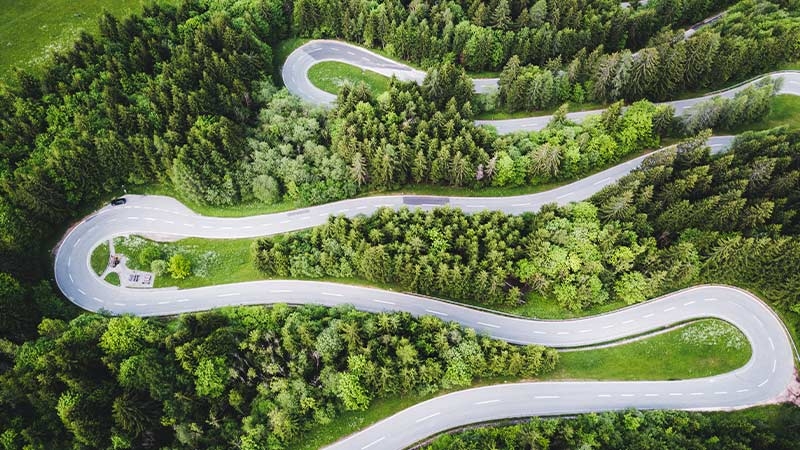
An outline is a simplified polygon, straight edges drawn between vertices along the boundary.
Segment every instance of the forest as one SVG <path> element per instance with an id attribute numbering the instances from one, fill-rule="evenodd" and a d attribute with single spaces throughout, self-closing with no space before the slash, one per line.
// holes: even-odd
<path id="1" fill-rule="evenodd" d="M 640 169 L 586 201 L 514 217 L 491 211 L 470 215 L 448 208 L 430 212 L 381 210 L 370 217 L 332 217 L 325 225 L 299 233 L 262 239 L 254 245 L 252 261 L 265 277 L 348 278 L 504 309 L 538 296 L 574 312 L 611 302 L 631 304 L 698 282 L 723 282 L 753 290 L 781 312 L 791 329 L 800 325 L 800 245 L 797 211 L 800 198 L 800 132 L 783 129 L 740 135 L 731 151 L 713 156 L 703 144 L 709 129 L 732 129 L 766 116 L 778 85 L 770 79 L 731 98 L 708 101 L 678 118 L 671 108 L 649 102 L 724 86 L 800 58 L 797 0 L 657 0 L 625 7 L 611 0 L 382 1 L 183 0 L 176 5 L 146 3 L 141 14 L 122 18 L 103 13 L 97 34 L 81 33 L 70 48 L 34 68 L 17 69 L 0 86 L 0 446 L 11 449 L 162 448 L 281 449 L 293 446 L 310 431 L 392 396 L 426 395 L 502 379 L 534 378 L 553 369 L 559 356 L 550 348 L 513 346 L 432 317 L 362 313 L 346 307 L 248 307 L 154 319 L 84 313 L 59 294 L 52 281 L 52 249 L 73 222 L 124 191 L 159 186 L 193 204 L 229 207 L 252 203 L 300 207 L 418 184 L 469 189 L 531 187 L 575 179 L 678 139 L 690 140 L 653 156 Z M 523 424 L 517 429 L 441 438 L 431 448 L 525 448 L 526 441 L 561 449 L 596 442 L 615 449 L 649 436 L 653 448 L 737 448 L 787 445 L 782 435 L 755 420 L 691 414 L 623 412 Z M 392 81 L 388 92 L 375 96 L 362 86 L 344 86 L 330 112 L 308 105 L 279 88 L 274 53 L 289 37 L 333 37 L 362 44 L 431 69 L 422 86 Z M 472 120 L 494 105 L 509 112 L 558 108 L 545 130 L 503 135 Z M 609 103 L 606 112 L 577 124 L 566 119 L 567 102 Z M 501 76 L 497 98 L 474 95 L 467 71 Z M 722 9 L 725 17 L 684 39 L 683 29 Z"/>
<path id="2" fill-rule="evenodd" d="M 0 374 L 0 423 L 4 427 L 0 441 L 6 448 L 66 449 L 71 448 L 127 448 L 281 449 L 311 429 L 330 423 L 343 411 L 365 410 L 373 400 L 398 395 L 422 395 L 469 386 L 477 380 L 503 377 L 532 378 L 553 368 L 558 356 L 554 350 L 536 346 L 519 346 L 477 335 L 475 331 L 434 317 L 413 318 L 407 313 L 370 314 L 347 308 L 308 307 L 294 308 L 278 305 L 271 307 L 240 307 L 206 313 L 188 314 L 169 320 L 83 314 L 69 321 L 46 318 L 38 327 L 39 337 L 18 347 L 5 340 L 0 358 L 4 370 Z"/>
<path id="3" fill-rule="evenodd" d="M 800 132 L 778 129 L 766 132 L 743 134 L 726 153 L 711 155 L 704 134 L 645 159 L 640 168 L 586 201 L 561 207 L 546 205 L 540 212 L 514 216 L 495 211 L 466 214 L 459 209 L 439 208 L 431 212 L 383 209 L 370 216 L 331 217 L 326 224 L 305 231 L 259 239 L 254 245 L 255 265 L 268 278 L 355 278 L 375 283 L 395 285 L 404 290 L 487 306 L 513 306 L 524 302 L 528 293 L 550 299 L 566 310 L 578 311 L 614 300 L 631 304 L 706 280 L 731 282 L 741 287 L 753 286 L 788 316 L 792 325 L 800 325 L 800 278 L 792 268 L 800 256 L 798 244 L 800 189 Z"/>

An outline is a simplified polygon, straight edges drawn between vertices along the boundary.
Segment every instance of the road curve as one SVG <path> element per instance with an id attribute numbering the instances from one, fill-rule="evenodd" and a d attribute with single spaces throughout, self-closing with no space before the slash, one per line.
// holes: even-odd
<path id="1" fill-rule="evenodd" d="M 285 85 L 290 92 L 313 104 L 331 106 L 337 97 L 314 86 L 308 78 L 308 71 L 313 65 L 323 61 L 338 61 L 379 73 L 388 77 L 395 76 L 400 80 L 421 83 L 424 79 L 426 73 L 379 55 L 369 50 L 345 42 L 330 40 L 313 40 L 298 48 L 288 56 L 282 68 L 282 75 Z M 770 73 L 749 82 L 721 91 L 690 99 L 665 102 L 675 108 L 676 114 L 680 115 L 696 104 L 714 97 L 733 97 L 736 93 L 768 76 L 781 77 L 784 81 L 779 93 L 783 94 L 800 95 L 800 71 L 779 71 Z M 550 122 L 552 115 L 514 119 L 498 120 L 477 120 L 475 124 L 495 127 L 500 135 L 521 131 L 534 131 L 542 129 Z M 476 92 L 489 92 L 496 89 L 498 79 L 473 79 Z M 600 114 L 603 109 L 568 113 L 567 117 L 572 121 L 579 122 L 592 115 Z"/>
<path id="2" fill-rule="evenodd" d="M 325 222 L 331 214 L 355 215 L 372 213 L 381 206 L 429 209 L 447 204 L 471 212 L 488 209 L 514 213 L 537 210 L 543 204 L 583 200 L 639 165 L 644 156 L 549 192 L 513 197 L 442 197 L 401 195 L 360 198 L 276 214 L 238 218 L 201 217 L 170 197 L 129 195 L 126 206 L 108 206 L 91 215 L 70 230 L 59 245 L 55 259 L 56 284 L 69 299 L 86 310 L 154 316 L 204 310 L 220 306 L 275 303 L 337 305 L 347 303 L 366 311 L 406 311 L 415 315 L 434 315 L 471 327 L 497 338 L 520 344 L 534 343 L 560 348 L 598 344 L 646 332 L 678 322 L 704 317 L 715 317 L 730 322 L 746 335 L 753 349 L 751 360 L 743 367 L 723 375 L 693 380 L 646 382 L 560 382 L 507 384 L 455 392 L 414 406 L 332 445 L 330 449 L 401 449 L 428 436 L 464 424 L 513 417 L 560 414 L 627 408 L 713 409 L 746 407 L 774 399 L 792 382 L 794 369 L 792 345 L 778 317 L 759 300 L 743 290 L 721 286 L 699 286 L 608 314 L 581 319 L 561 321 L 531 320 L 491 313 L 433 299 L 377 289 L 332 283 L 289 280 L 269 280 L 187 289 L 125 289 L 103 282 L 90 267 L 90 254 L 99 243 L 114 236 L 132 234 L 234 238 L 263 236 L 306 228 Z M 708 143 L 719 151 L 729 145 L 732 137 L 717 137 Z"/>

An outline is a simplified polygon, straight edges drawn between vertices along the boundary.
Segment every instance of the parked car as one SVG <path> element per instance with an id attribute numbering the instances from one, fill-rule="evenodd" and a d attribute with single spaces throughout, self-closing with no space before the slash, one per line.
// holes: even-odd
<path id="1" fill-rule="evenodd" d="M 126 203 L 126 199 L 124 198 L 115 198 L 117 199 L 113 199 L 110 203 L 114 206 L 122 205 Z"/>

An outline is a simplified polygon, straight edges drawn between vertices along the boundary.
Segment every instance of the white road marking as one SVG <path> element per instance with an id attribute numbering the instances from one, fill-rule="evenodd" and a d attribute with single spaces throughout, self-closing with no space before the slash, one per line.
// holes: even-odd
<path id="1" fill-rule="evenodd" d="M 204 229 L 210 229 L 214 228 L 211 226 L 205 225 L 201 227 Z"/>
<path id="2" fill-rule="evenodd" d="M 194 224 L 184 223 L 183 225 L 187 227 L 194 227 Z"/>
<path id="3" fill-rule="evenodd" d="M 725 391 L 717 391 L 713 393 L 716 395 L 725 395 L 729 392 Z"/>
<path id="4" fill-rule="evenodd" d="M 669 312 L 676 309 L 675 307 L 671 307 L 664 309 L 664 312 Z"/>
<path id="5" fill-rule="evenodd" d="M 649 394 L 644 394 L 645 397 L 659 397 L 660 394 L 654 393 L 647 393 Z"/>
<path id="6" fill-rule="evenodd" d="M 608 394 L 598 394 L 597 397 L 602 398 L 609 398 L 613 396 L 609 394 Z"/>
<path id="7" fill-rule="evenodd" d="M 173 224 L 176 222 L 172 221 L 165 221 L 165 223 L 169 224 Z"/>
<path id="8" fill-rule="evenodd" d="M 468 208 L 484 208 L 487 206 L 483 205 L 466 205 L 463 207 Z"/>
<path id="9" fill-rule="evenodd" d="M 612 324 L 611 325 L 607 325 L 602 327 L 604 329 L 609 329 L 614 327 L 616 325 Z"/>
<path id="10" fill-rule="evenodd" d="M 359 210 L 362 210 L 367 208 L 367 206 L 360 206 L 355 209 Z"/>
<path id="11" fill-rule="evenodd" d="M 736 391 L 738 393 L 748 392 L 750 390 L 748 389 L 741 389 Z"/>
<path id="12" fill-rule="evenodd" d="M 448 314 L 442 312 L 436 311 L 435 310 L 425 309 L 425 311 L 434 314 L 444 316 L 448 316 Z"/>
<path id="13" fill-rule="evenodd" d="M 717 298 L 706 298 L 703 300 L 711 302 L 713 301 L 717 301 Z"/>
<path id="14" fill-rule="evenodd" d="M 772 371 L 772 373 L 775 373 L 776 371 L 777 360 L 773 360 Z"/>
<path id="15" fill-rule="evenodd" d="M 129 220 L 139 220 L 139 217 L 134 216 L 130 216 L 126 218 Z"/>
<path id="16" fill-rule="evenodd" d="M 323 292 L 320 294 L 327 296 L 339 297 L 343 297 L 343 294 L 333 293 Z"/>
<path id="17" fill-rule="evenodd" d="M 501 401 L 496 399 L 494 400 L 490 400 L 473 403 L 476 405 L 482 405 L 496 403 L 497 403 Z"/>
<path id="18" fill-rule="evenodd" d="M 626 324 L 632 323 L 636 320 L 630 319 L 622 322 L 623 325 Z"/>
<path id="19" fill-rule="evenodd" d="M 393 302 L 381 300 L 375 299 L 373 299 L 374 302 L 379 303 L 391 305 L 395 305 L 395 303 Z"/>
<path id="20" fill-rule="evenodd" d="M 281 289 L 277 290 L 272 290 L 268 291 L 271 293 L 289 293 L 293 292 L 290 290 L 284 289 Z"/>
<path id="21" fill-rule="evenodd" d="M 621 394 L 621 397 L 633 397 L 636 395 L 634 394 Z"/>
<path id="22" fill-rule="evenodd" d="M 382 437 L 378 439 L 362 447 L 361 446 L 361 450 L 365 450 L 379 443 L 385 439 L 385 437 Z"/>
<path id="23" fill-rule="evenodd" d="M 776 350 L 775 349 L 774 343 L 771 337 L 768 337 L 768 340 L 770 344 L 772 350 Z"/>
<path id="24" fill-rule="evenodd" d="M 180 299 L 176 301 L 178 302 L 176 303 L 183 303 L 191 301 L 188 299 Z"/>
<path id="25" fill-rule="evenodd" d="M 79 244 L 82 239 L 83 238 L 78 238 L 73 246 L 74 247 L 75 247 Z"/>
<path id="26" fill-rule="evenodd" d="M 98 301 L 96 302 L 104 303 L 104 301 L 97 297 L 93 297 L 93 300 Z"/>
<path id="27" fill-rule="evenodd" d="M 530 203 L 518 203 L 510 205 L 513 207 L 530 206 Z"/>
<path id="28" fill-rule="evenodd" d="M 688 306 L 693 304 L 697 302 L 693 301 L 690 301 L 685 303 L 684 302 L 683 306 Z"/>
<path id="29" fill-rule="evenodd" d="M 536 396 L 533 398 L 538 399 L 559 399 L 560 397 L 561 396 L 551 395 L 544 395 L 540 396 Z"/>
<path id="30" fill-rule="evenodd" d="M 68 259 L 68 265 L 67 263 L 68 269 L 71 265 L 71 255 Z"/>
<path id="31" fill-rule="evenodd" d="M 440 412 L 437 412 L 432 414 L 416 420 L 415 422 L 418 423 L 422 422 L 429 419 L 437 416 L 441 414 Z"/>
<path id="32" fill-rule="evenodd" d="M 242 293 L 227 293 L 225 294 L 220 294 L 216 296 L 218 297 L 225 297 L 238 296 Z"/>
<path id="33" fill-rule="evenodd" d="M 669 393 L 669 396 L 681 396 L 684 394 L 682 393 Z"/>
<path id="34" fill-rule="evenodd" d="M 254 227 L 252 226 L 246 226 L 242 227 L 242 229 L 251 229 Z"/>
<path id="35" fill-rule="evenodd" d="M 542 334 L 540 335 L 546 334 L 546 332 L 537 330 L 534 330 L 533 333 L 536 334 Z"/>
<path id="36" fill-rule="evenodd" d="M 610 178 L 612 177 L 608 177 L 593 183 L 594 186 L 605 183 L 606 182 L 612 179 Z"/>
<path id="37" fill-rule="evenodd" d="M 326 216 L 329 214 L 327 213 L 320 213 L 319 216 L 322 217 Z"/>
<path id="38" fill-rule="evenodd" d="M 701 392 L 700 392 L 695 392 L 688 394 L 691 396 L 700 396 L 705 394 Z"/>
<path id="39" fill-rule="evenodd" d="M 347 208 L 343 209 L 342 209 L 337 212 L 339 213 L 344 213 L 349 211 L 349 209 Z"/>
<path id="40" fill-rule="evenodd" d="M 571 192 L 563 195 L 561 195 L 556 197 L 556 199 L 560 199 L 565 198 L 574 194 Z"/>
<path id="41" fill-rule="evenodd" d="M 144 218 L 144 220 L 152 222 L 156 221 L 156 219 L 154 218 Z"/>
<path id="42" fill-rule="evenodd" d="M 134 306 L 145 306 L 148 304 L 144 303 L 138 303 Z"/>
<path id="43" fill-rule="evenodd" d="M 481 325 L 493 328 L 500 328 L 500 326 L 492 324 L 481 322 L 476 322 L 480 325 Z"/>
<path id="44" fill-rule="evenodd" d="M 565 332 L 561 331 L 563 332 L 558 332 L 555 334 L 560 335 L 566 335 L 570 334 L 567 332 Z"/>
<path id="45" fill-rule="evenodd" d="M 230 230 L 233 228 L 231 227 L 227 226 L 225 227 L 221 227 L 221 230 Z"/>
<path id="46" fill-rule="evenodd" d="M 642 317 L 644 318 L 649 318 L 654 316 L 654 314 L 652 313 L 648 314 L 647 314 Z"/>
<path id="47" fill-rule="evenodd" d="M 69 275 L 70 281 L 74 283 L 74 280 L 72 274 L 70 273 Z"/>
<path id="48" fill-rule="evenodd" d="M 78 290 L 82 295 L 86 295 L 86 292 L 81 289 L 78 289 Z"/>
<path id="49" fill-rule="evenodd" d="M 114 303 L 113 304 L 113 305 L 120 306 L 125 306 L 125 304 L 123 303 L 116 302 Z"/>
<path id="50" fill-rule="evenodd" d="M 163 305 L 171 303 L 170 301 L 162 301 L 157 303 L 160 305 Z"/>
<path id="51" fill-rule="evenodd" d="M 759 384 L 758 385 L 759 388 L 764 386 L 769 380 L 769 378 L 766 379 Z"/>
<path id="52" fill-rule="evenodd" d="M 282 224 L 286 224 L 290 223 L 290 220 L 285 220 L 278 223 Z"/>
<path id="53" fill-rule="evenodd" d="M 593 331 L 590 329 L 583 329 L 585 330 L 580 330 L 579 333 L 587 333 Z"/>

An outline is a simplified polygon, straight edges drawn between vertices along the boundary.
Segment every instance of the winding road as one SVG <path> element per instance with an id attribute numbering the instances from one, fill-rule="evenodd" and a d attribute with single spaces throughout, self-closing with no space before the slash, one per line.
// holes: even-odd
<path id="1" fill-rule="evenodd" d="M 323 224 L 332 215 L 371 214 L 381 207 L 430 209 L 447 205 L 469 213 L 485 210 L 499 210 L 512 215 L 535 210 L 548 203 L 564 204 L 585 199 L 638 167 L 646 155 L 561 187 L 536 194 L 508 197 L 444 197 L 405 195 L 378 196 L 347 200 L 287 212 L 240 218 L 201 217 L 172 197 L 128 195 L 126 205 L 103 207 L 69 230 L 56 249 L 54 268 L 57 285 L 68 299 L 86 310 L 147 316 L 169 315 L 205 310 L 221 306 L 276 303 L 337 305 L 350 304 L 363 311 L 405 311 L 415 315 L 433 315 L 472 327 L 491 336 L 520 344 L 538 344 L 561 348 L 595 345 L 649 332 L 685 321 L 712 316 L 729 322 L 744 332 L 752 347 L 752 356 L 745 366 L 725 374 L 701 379 L 643 382 L 553 382 L 504 384 L 460 391 L 417 404 L 328 447 L 332 449 L 402 449 L 439 432 L 467 424 L 509 418 L 634 408 L 647 409 L 719 409 L 740 408 L 776 400 L 794 380 L 794 347 L 779 317 L 755 296 L 731 286 L 698 286 L 607 314 L 575 320 L 553 321 L 526 319 L 484 311 L 434 299 L 397 292 L 333 283 L 290 280 L 267 280 L 190 289 L 139 289 L 115 287 L 101 280 L 90 267 L 91 252 L 100 243 L 116 236 L 137 234 L 155 237 L 248 238 L 284 233 Z M 309 68 L 322 60 L 340 61 L 403 80 L 422 82 L 425 73 L 353 45 L 335 41 L 315 41 L 307 43 L 291 53 L 281 71 L 288 90 L 312 103 L 330 105 L 336 97 L 314 87 L 306 76 Z M 499 133 L 543 129 L 551 117 L 536 117 L 476 123 L 496 127 Z M 679 114 L 712 96 L 731 96 L 753 82 L 695 99 L 670 102 Z M 787 71 L 768 74 L 784 78 L 781 93 L 800 95 L 800 72 Z M 714 153 L 727 149 L 733 136 L 712 137 L 708 143 Z M 497 88 L 497 79 L 474 79 L 476 91 L 487 92 Z M 568 113 L 575 122 L 600 111 Z"/>
<path id="2" fill-rule="evenodd" d="M 336 99 L 335 95 L 326 92 L 313 85 L 308 77 L 308 70 L 315 64 L 325 61 L 337 61 L 382 74 L 388 77 L 395 76 L 400 80 L 422 83 L 426 73 L 382 56 L 361 47 L 339 41 L 327 40 L 313 40 L 298 48 L 288 56 L 282 68 L 282 75 L 285 85 L 290 92 L 311 103 L 326 106 L 332 105 Z M 677 115 L 683 114 L 696 104 L 717 96 L 732 98 L 736 93 L 766 77 L 781 77 L 784 81 L 778 93 L 800 95 L 800 71 L 779 71 L 768 74 L 735 87 L 695 98 L 664 103 L 674 106 Z M 495 120 L 477 120 L 475 124 L 495 127 L 500 135 L 520 131 L 534 131 L 543 129 L 550 122 L 551 116 L 539 116 L 515 119 Z M 476 92 L 483 93 L 497 89 L 498 78 L 473 80 Z M 600 114 L 603 110 L 591 110 L 568 113 L 567 117 L 572 121 L 579 122 L 592 115 Z"/>
<path id="3" fill-rule="evenodd" d="M 328 447 L 332 449 L 401 449 L 434 434 L 465 424 L 514 417 L 561 414 L 628 408 L 712 409 L 744 407 L 770 401 L 783 393 L 794 378 L 793 346 L 778 317 L 756 297 L 735 288 L 720 286 L 699 286 L 612 313 L 577 320 L 555 321 L 533 320 L 507 316 L 404 293 L 332 283 L 289 280 L 269 280 L 187 289 L 135 289 L 112 286 L 99 278 L 90 267 L 90 254 L 98 244 L 115 236 L 137 234 L 166 237 L 241 238 L 283 233 L 324 223 L 330 215 L 370 214 L 381 207 L 429 209 L 446 205 L 472 212 L 489 209 L 514 214 L 536 210 L 545 203 L 564 203 L 587 198 L 641 164 L 645 155 L 565 186 L 541 193 L 510 197 L 444 197 L 397 195 L 353 199 L 281 213 L 239 218 L 206 217 L 197 214 L 170 197 L 129 195 L 124 206 L 107 206 L 84 219 L 67 233 L 56 251 L 55 278 L 62 292 L 73 302 L 87 310 L 147 316 L 166 315 L 211 309 L 218 306 L 274 303 L 338 305 L 347 303 L 366 311 L 406 311 L 415 315 L 433 315 L 469 326 L 494 337 L 521 344 L 535 343 L 560 348 L 592 345 L 641 334 L 679 322 L 712 316 L 732 323 L 746 335 L 753 349 L 751 360 L 738 370 L 714 377 L 676 381 L 642 382 L 561 382 L 504 384 L 460 391 L 420 403 Z M 709 139 L 713 151 L 723 151 L 734 138 L 727 136 Z"/>

